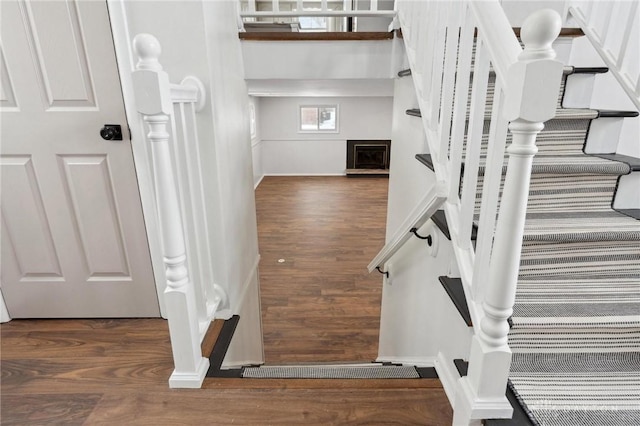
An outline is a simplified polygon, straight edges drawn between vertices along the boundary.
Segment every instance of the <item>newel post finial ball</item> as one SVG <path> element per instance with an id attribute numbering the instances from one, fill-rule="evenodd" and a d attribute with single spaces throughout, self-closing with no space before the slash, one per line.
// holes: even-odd
<path id="1" fill-rule="evenodd" d="M 520 60 L 541 59 L 551 59 L 555 58 L 555 53 L 552 47 L 552 44 L 560 33 L 562 26 L 562 20 L 559 14 L 555 11 L 551 9 L 541 9 L 531 14 L 524 22 L 521 29 L 521 39 L 524 44 L 524 49 L 519 58 Z"/>
<path id="2" fill-rule="evenodd" d="M 133 41 L 133 47 L 139 59 L 136 68 L 139 70 L 144 70 L 161 71 L 162 67 L 159 62 L 158 59 L 161 53 L 161 46 L 157 38 L 150 34 L 143 33 L 136 35 Z"/>

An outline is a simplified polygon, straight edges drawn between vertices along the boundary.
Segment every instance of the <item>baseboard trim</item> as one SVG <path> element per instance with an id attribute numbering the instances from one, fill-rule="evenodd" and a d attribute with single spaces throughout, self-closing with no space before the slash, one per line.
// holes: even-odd
<path id="1" fill-rule="evenodd" d="M 3 323 L 11 321 L 11 317 L 9 313 L 2 294 L 2 290 L 0 287 L 0 323 Z"/>
<path id="2" fill-rule="evenodd" d="M 435 362 L 435 367 L 448 399 L 453 409 L 456 410 L 454 405 L 455 401 L 456 391 L 460 377 L 452 360 L 448 360 L 443 352 L 439 352 Z"/>
<path id="3" fill-rule="evenodd" d="M 209 368 L 209 359 L 202 357 L 194 373 L 183 373 L 174 371 L 169 378 L 169 387 L 173 389 L 178 388 L 195 388 L 193 389 L 201 388 L 203 382 Z"/>
<path id="4" fill-rule="evenodd" d="M 254 191 L 257 188 L 264 178 L 266 176 L 263 174 L 254 185 Z"/>
<path id="5" fill-rule="evenodd" d="M 346 172 L 341 172 L 343 173 L 265 173 L 262 177 L 271 176 L 275 177 L 282 176 L 287 176 L 294 177 L 298 176 L 302 177 L 307 176 L 346 176 Z"/>

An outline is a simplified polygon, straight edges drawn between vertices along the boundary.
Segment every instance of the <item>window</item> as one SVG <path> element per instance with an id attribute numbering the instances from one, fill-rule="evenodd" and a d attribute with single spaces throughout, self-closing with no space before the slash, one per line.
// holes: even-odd
<path id="1" fill-rule="evenodd" d="M 337 132 L 338 126 L 337 128 L 338 120 L 337 115 L 338 109 L 336 105 L 324 105 L 320 106 L 300 106 L 300 125 L 299 130 L 303 132 Z"/>

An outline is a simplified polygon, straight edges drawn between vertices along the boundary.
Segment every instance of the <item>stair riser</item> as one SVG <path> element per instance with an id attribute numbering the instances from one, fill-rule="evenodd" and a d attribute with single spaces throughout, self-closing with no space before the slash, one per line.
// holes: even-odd
<path id="1" fill-rule="evenodd" d="M 573 280 L 579 277 L 591 278 L 603 275 L 614 275 L 630 277 L 640 277 L 640 252 L 637 241 L 599 242 L 588 242 L 582 241 L 569 243 L 553 243 L 525 242 L 522 249 L 521 260 L 520 277 L 525 278 L 529 276 L 543 276 L 548 277 L 571 274 Z"/>
<path id="2" fill-rule="evenodd" d="M 553 119 L 546 122 L 543 131 L 538 134 L 536 140 L 536 144 L 539 152 L 535 155 L 566 154 L 581 154 L 583 149 L 590 125 L 592 119 L 578 119 L 574 120 L 560 119 Z M 486 159 L 490 126 L 490 121 L 485 121 L 483 129 L 483 133 L 480 152 L 481 159 Z M 463 163 L 466 155 L 467 138 L 465 134 L 463 141 Z M 510 145 L 512 141 L 512 134 L 507 132 L 506 145 Z"/>

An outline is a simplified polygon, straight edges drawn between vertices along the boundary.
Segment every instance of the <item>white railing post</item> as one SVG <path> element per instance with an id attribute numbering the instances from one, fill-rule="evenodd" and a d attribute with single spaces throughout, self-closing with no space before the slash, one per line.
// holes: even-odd
<path id="1" fill-rule="evenodd" d="M 172 166 L 168 127 L 172 113 L 171 92 L 168 76 L 158 61 L 161 51 L 160 44 L 156 38 L 148 34 L 138 34 L 132 44 L 139 59 L 133 77 L 137 109 L 142 115 L 149 128 L 148 138 L 150 142 L 153 162 L 157 212 L 159 218 L 163 255 L 166 271 L 167 286 L 164 293 L 175 369 L 169 380 L 170 388 L 200 388 L 209 366 L 209 361 L 201 355 L 199 329 L 194 286 L 189 277 L 181 214 L 174 173 Z"/>
<path id="2" fill-rule="evenodd" d="M 519 271 L 522 241 L 533 158 L 537 151 L 535 143 L 537 134 L 544 128 L 543 122 L 554 117 L 562 73 L 562 64 L 554 60 L 555 54 L 551 45 L 561 30 L 561 17 L 553 10 L 541 10 L 531 15 L 523 24 L 521 38 L 525 46 L 517 61 L 508 69 L 504 113 L 513 136 L 513 142 L 507 149 L 509 159 L 489 269 L 489 275 L 482 305 L 483 316 L 472 340 L 468 375 L 460 379 L 455 404 L 454 424 L 466 425 L 477 419 L 510 417 L 512 410 L 505 396 L 506 387 L 511 361 L 511 351 L 508 345 L 509 319 L 512 313 Z"/>

